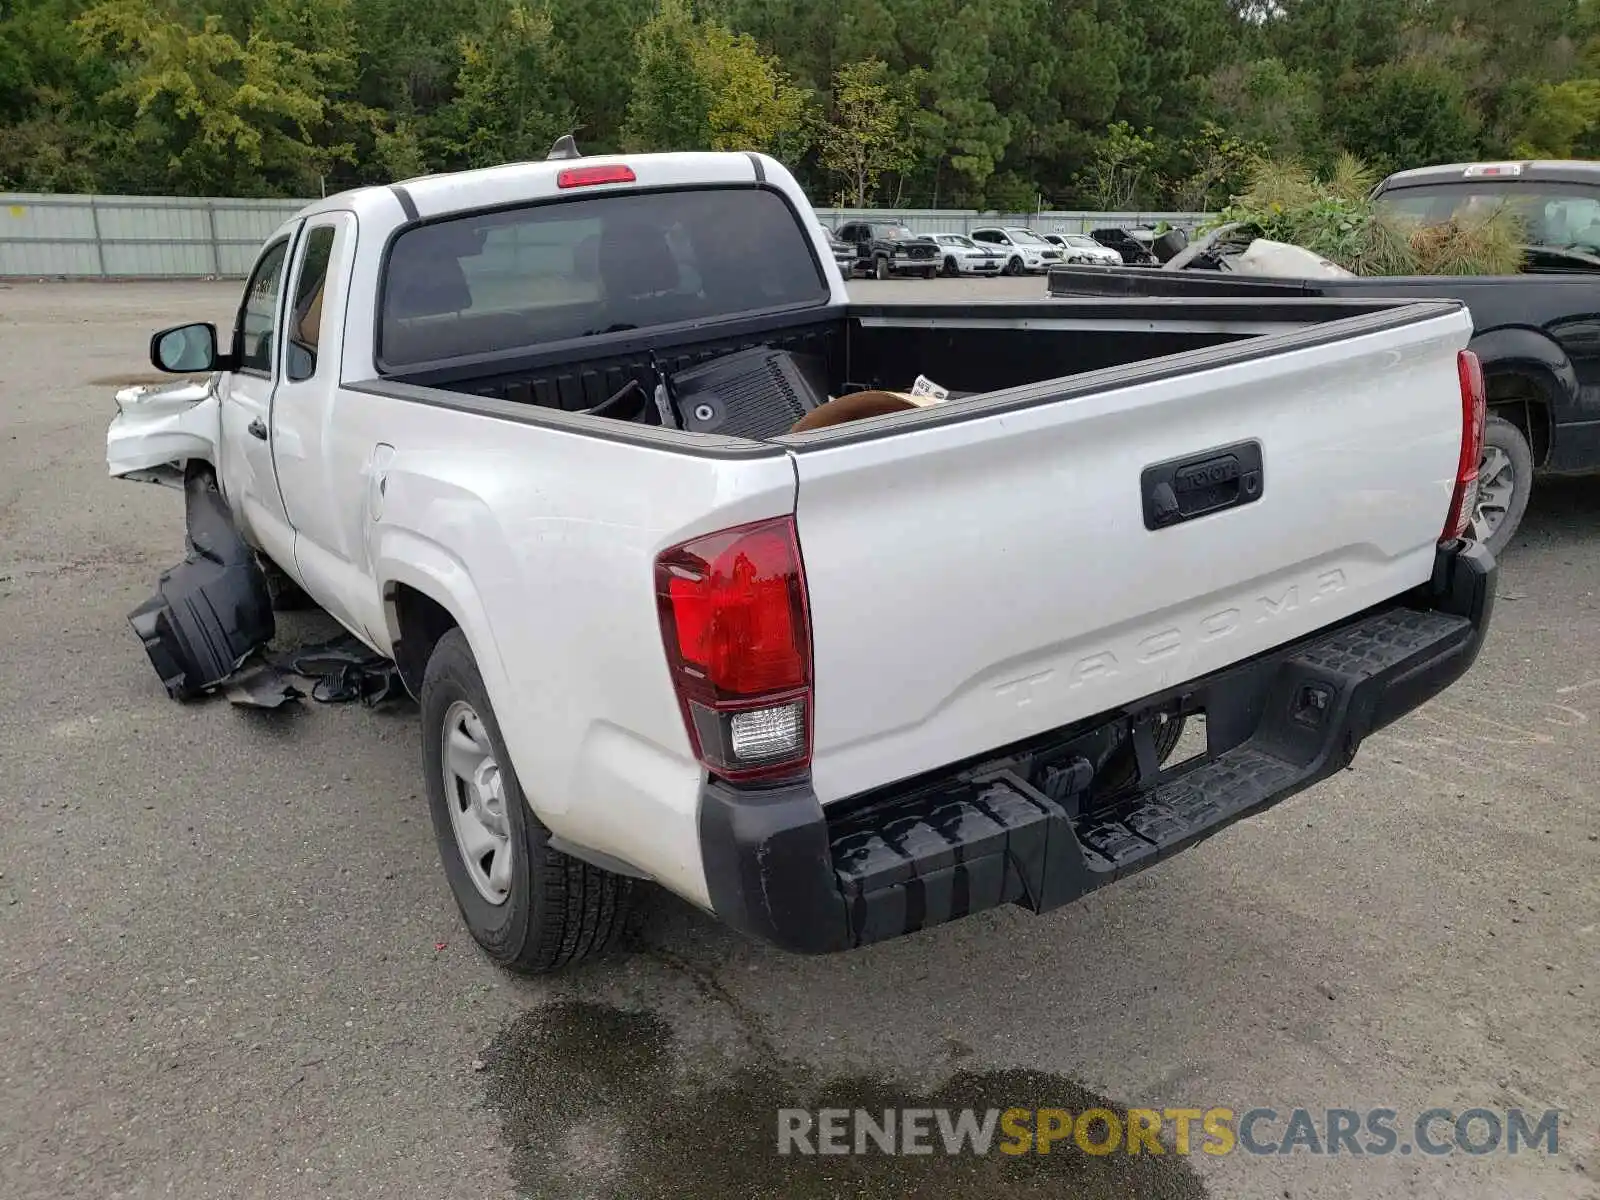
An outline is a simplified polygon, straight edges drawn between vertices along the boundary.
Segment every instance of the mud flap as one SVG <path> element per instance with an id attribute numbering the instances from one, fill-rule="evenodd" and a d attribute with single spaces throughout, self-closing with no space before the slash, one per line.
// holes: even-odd
<path id="1" fill-rule="evenodd" d="M 170 697 L 181 700 L 195 697 L 219 685 L 274 636 L 275 627 L 267 581 L 248 545 L 237 531 L 213 475 L 194 472 L 185 481 L 189 550 L 186 560 L 161 574 L 156 594 L 128 615 Z"/>

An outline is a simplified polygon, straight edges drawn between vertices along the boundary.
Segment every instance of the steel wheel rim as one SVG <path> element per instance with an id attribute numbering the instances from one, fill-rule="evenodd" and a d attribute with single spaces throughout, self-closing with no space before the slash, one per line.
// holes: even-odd
<path id="1" fill-rule="evenodd" d="M 510 896 L 513 851 L 504 777 L 483 723 L 470 704 L 458 700 L 450 705 L 442 724 L 441 757 L 446 803 L 462 862 L 478 894 L 491 905 L 502 906 Z"/>
<path id="2" fill-rule="evenodd" d="M 1511 458 L 1500 447 L 1490 445 L 1485 447 L 1479 463 L 1476 495 L 1471 524 L 1474 537 L 1480 542 L 1487 542 L 1504 521 L 1513 498 L 1515 489 L 1514 468 Z"/>

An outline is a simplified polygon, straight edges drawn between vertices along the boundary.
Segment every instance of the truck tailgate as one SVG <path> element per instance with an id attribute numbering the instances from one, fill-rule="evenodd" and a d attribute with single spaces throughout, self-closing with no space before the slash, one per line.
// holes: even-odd
<path id="1" fill-rule="evenodd" d="M 975 399 L 934 417 L 893 418 L 864 431 L 844 426 L 792 444 L 798 479 L 797 522 L 811 604 L 815 687 L 812 782 L 823 803 L 967 758 L 1146 697 L 1336 622 L 1427 580 L 1451 497 L 1460 446 L 1461 404 L 1456 355 L 1470 337 L 1470 316 L 1459 306 L 1420 305 Z M 1243 502 L 1190 517 L 1237 494 Z"/>

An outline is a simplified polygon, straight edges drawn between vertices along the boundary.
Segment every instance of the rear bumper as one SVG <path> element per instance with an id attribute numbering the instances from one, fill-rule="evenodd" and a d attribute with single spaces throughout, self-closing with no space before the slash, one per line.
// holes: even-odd
<path id="1" fill-rule="evenodd" d="M 1209 745 L 1205 759 L 1163 773 L 1150 770 L 1140 788 L 1083 813 L 1071 777 L 1048 796 L 1018 774 L 1019 756 L 1002 754 L 941 777 L 910 782 L 825 812 L 807 783 L 752 790 L 713 780 L 701 789 L 699 832 L 709 898 L 720 919 L 752 936 L 795 952 L 828 953 L 880 941 L 1010 902 L 1044 913 L 1173 854 L 1243 818 L 1259 813 L 1347 766 L 1364 738 L 1432 698 L 1467 672 L 1479 652 L 1492 613 L 1496 567 L 1481 545 L 1458 543 L 1440 550 L 1430 582 L 1391 605 L 1109 715 L 1100 722 L 1131 721 L 1179 701 L 1206 711 Z"/>

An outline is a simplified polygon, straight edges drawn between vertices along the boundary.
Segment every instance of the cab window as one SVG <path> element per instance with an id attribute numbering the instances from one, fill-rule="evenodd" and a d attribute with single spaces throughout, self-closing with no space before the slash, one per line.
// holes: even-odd
<path id="1" fill-rule="evenodd" d="M 272 374 L 279 298 L 284 264 L 288 249 L 287 238 L 275 243 L 264 251 L 247 284 L 240 311 L 235 340 L 238 356 L 239 370 L 266 375 Z"/>
<path id="2" fill-rule="evenodd" d="M 311 379 L 316 372 L 323 320 L 323 296 L 336 229 L 327 225 L 314 228 L 305 236 L 290 315 L 286 356 L 286 377 L 293 382 Z"/>

